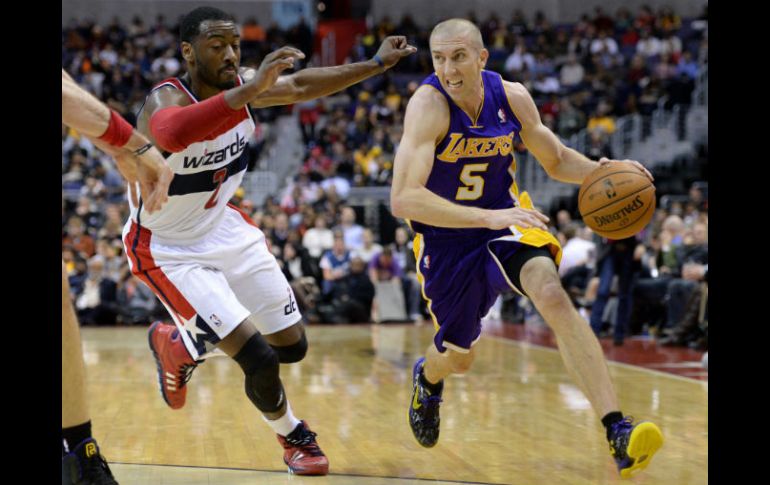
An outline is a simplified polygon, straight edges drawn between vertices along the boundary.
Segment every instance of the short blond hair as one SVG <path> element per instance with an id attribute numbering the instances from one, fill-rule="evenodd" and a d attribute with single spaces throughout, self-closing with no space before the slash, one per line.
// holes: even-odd
<path id="1" fill-rule="evenodd" d="M 465 19 L 459 18 L 453 18 L 441 22 L 434 27 L 430 35 L 429 42 L 437 35 L 441 35 L 458 36 L 466 34 L 471 42 L 471 46 L 479 50 L 484 48 L 483 38 L 479 29 L 475 24 Z"/>

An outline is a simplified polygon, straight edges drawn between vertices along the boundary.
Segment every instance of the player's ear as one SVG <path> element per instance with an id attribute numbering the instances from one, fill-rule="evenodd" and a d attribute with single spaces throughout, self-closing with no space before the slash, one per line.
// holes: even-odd
<path id="1" fill-rule="evenodd" d="M 182 41 L 181 45 L 181 49 L 182 55 L 185 61 L 192 63 L 194 59 L 193 48 L 192 43 Z"/>
<path id="2" fill-rule="evenodd" d="M 479 57 L 482 70 L 483 69 L 484 69 L 486 65 L 486 63 L 489 57 L 489 53 L 487 49 L 483 48 L 480 52 L 480 57 Z"/>

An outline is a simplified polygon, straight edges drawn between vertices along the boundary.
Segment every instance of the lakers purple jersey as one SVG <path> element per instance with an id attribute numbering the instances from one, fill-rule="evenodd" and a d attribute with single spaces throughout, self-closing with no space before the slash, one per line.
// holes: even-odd
<path id="1" fill-rule="evenodd" d="M 446 98 L 450 111 L 449 127 L 445 136 L 436 147 L 433 166 L 426 185 L 428 190 L 456 204 L 491 209 L 505 209 L 517 205 L 518 189 L 515 183 L 516 162 L 513 153 L 513 141 L 521 128 L 521 124 L 512 111 L 504 90 L 501 76 L 495 72 L 482 71 L 483 94 L 482 107 L 475 119 L 456 105 L 443 88 L 434 72 L 421 83 L 436 89 Z M 430 240 L 447 236 L 474 237 L 491 231 L 481 229 L 459 229 L 438 227 L 411 220 L 412 229 Z"/>

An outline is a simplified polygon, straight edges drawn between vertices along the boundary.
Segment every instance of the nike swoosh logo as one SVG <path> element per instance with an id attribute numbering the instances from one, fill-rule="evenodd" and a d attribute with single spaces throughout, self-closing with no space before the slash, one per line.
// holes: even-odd
<path id="1" fill-rule="evenodd" d="M 422 407 L 422 406 L 418 399 L 418 392 L 414 392 L 414 395 L 412 404 L 412 408 L 415 410 L 417 410 Z"/>

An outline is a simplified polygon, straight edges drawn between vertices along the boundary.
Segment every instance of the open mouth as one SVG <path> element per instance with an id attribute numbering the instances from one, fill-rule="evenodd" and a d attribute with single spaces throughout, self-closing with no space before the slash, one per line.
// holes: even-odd
<path id="1" fill-rule="evenodd" d="M 449 81 L 447 80 L 446 82 L 448 87 L 455 89 L 460 88 L 462 85 L 463 84 L 461 80 L 459 81 Z"/>

